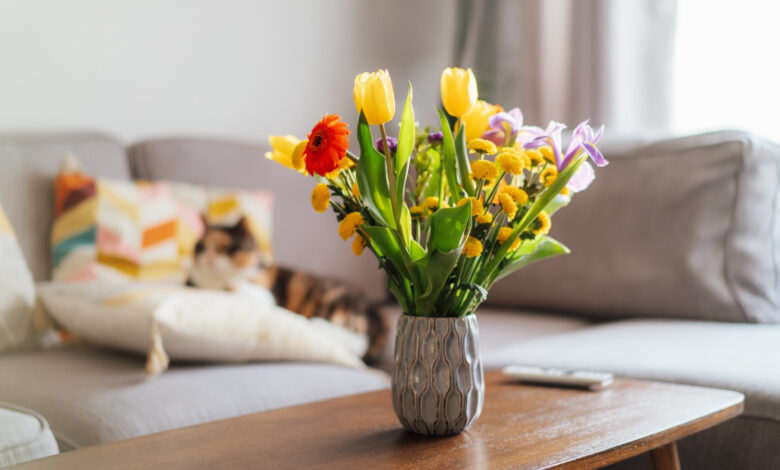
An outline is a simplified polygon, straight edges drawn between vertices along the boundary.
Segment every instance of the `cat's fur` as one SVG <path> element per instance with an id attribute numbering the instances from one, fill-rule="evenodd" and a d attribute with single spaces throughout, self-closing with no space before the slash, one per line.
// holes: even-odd
<path id="1" fill-rule="evenodd" d="M 241 219 L 236 225 L 225 227 L 205 223 L 204 234 L 196 245 L 188 285 L 205 288 L 233 290 L 240 281 L 250 281 L 270 290 L 278 305 L 308 318 L 318 317 L 367 337 L 370 345 L 364 359 L 368 363 L 375 361 L 380 355 L 386 340 L 387 327 L 380 314 L 368 303 L 360 290 L 344 282 L 276 265 L 265 266 L 245 219 Z"/>

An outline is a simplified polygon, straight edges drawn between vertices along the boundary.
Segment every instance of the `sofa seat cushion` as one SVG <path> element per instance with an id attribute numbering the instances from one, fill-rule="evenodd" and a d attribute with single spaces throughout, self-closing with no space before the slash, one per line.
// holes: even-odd
<path id="1" fill-rule="evenodd" d="M 555 367 L 609 371 L 623 376 L 736 390 L 746 395 L 745 415 L 775 421 L 780 440 L 780 369 L 777 364 L 780 357 L 780 325 L 733 324 L 709 322 L 637 319 L 604 324 L 586 329 L 509 346 L 485 355 L 484 360 L 487 367 L 501 367 L 515 363 Z"/>
<path id="2" fill-rule="evenodd" d="M 480 338 L 480 349 L 483 356 L 488 355 L 495 351 L 499 351 L 508 346 L 522 344 L 527 341 L 558 334 L 582 329 L 591 325 L 589 321 L 573 317 L 534 313 L 484 307 L 479 308 L 477 315 Z M 396 323 L 402 311 L 398 305 L 391 304 L 380 308 L 380 313 L 384 318 L 390 331 L 389 338 L 379 362 L 376 366 L 387 371 L 391 371 L 395 337 Z"/>
<path id="3" fill-rule="evenodd" d="M 234 365 L 175 365 L 161 376 L 147 380 L 144 372 L 143 359 L 134 356 L 100 350 L 81 345 L 73 345 L 51 350 L 0 355 L 0 376 L 14 379 L 0 381 L 0 400 L 16 403 L 37 410 L 47 418 L 62 448 L 77 448 L 245 414 L 351 394 L 377 390 L 389 387 L 389 377 L 383 372 L 372 369 L 361 370 L 325 364 L 303 363 L 261 363 Z"/>
<path id="4" fill-rule="evenodd" d="M 9 403 L 0 402 L 0 466 L 11 465 L 57 454 L 59 450 L 55 439 L 45 419 L 37 413 Z"/>

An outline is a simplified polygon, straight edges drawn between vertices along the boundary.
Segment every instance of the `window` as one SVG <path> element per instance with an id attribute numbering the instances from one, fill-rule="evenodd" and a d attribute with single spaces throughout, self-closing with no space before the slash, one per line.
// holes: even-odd
<path id="1" fill-rule="evenodd" d="M 761 0 L 728 1 L 724 0 L 679 0 L 678 6 L 677 38 L 674 81 L 675 89 L 673 123 L 677 131 L 688 133 L 723 128 L 743 129 L 780 142 L 780 28 L 777 23 L 780 13 L 780 2 Z"/>

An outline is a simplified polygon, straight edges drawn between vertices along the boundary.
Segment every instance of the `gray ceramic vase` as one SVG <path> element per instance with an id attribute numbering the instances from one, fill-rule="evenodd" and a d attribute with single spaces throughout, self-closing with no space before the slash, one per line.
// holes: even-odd
<path id="1" fill-rule="evenodd" d="M 394 410 L 403 426 L 411 432 L 429 435 L 452 435 L 467 429 L 480 415 L 484 399 L 484 380 L 482 364 L 479 354 L 479 336 L 476 315 L 472 314 L 463 317 L 443 318 L 418 317 L 402 315 L 397 324 L 392 380 L 392 393 Z"/>

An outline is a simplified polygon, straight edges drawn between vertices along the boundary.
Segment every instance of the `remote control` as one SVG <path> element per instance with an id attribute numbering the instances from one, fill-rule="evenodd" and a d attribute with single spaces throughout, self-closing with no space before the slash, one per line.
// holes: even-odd
<path id="1" fill-rule="evenodd" d="M 537 384 L 580 388 L 594 390 L 599 390 L 608 386 L 613 382 L 614 378 L 613 374 L 608 373 L 585 371 L 573 371 L 561 369 L 511 365 L 504 368 L 503 371 L 504 376 L 524 382 Z"/>

